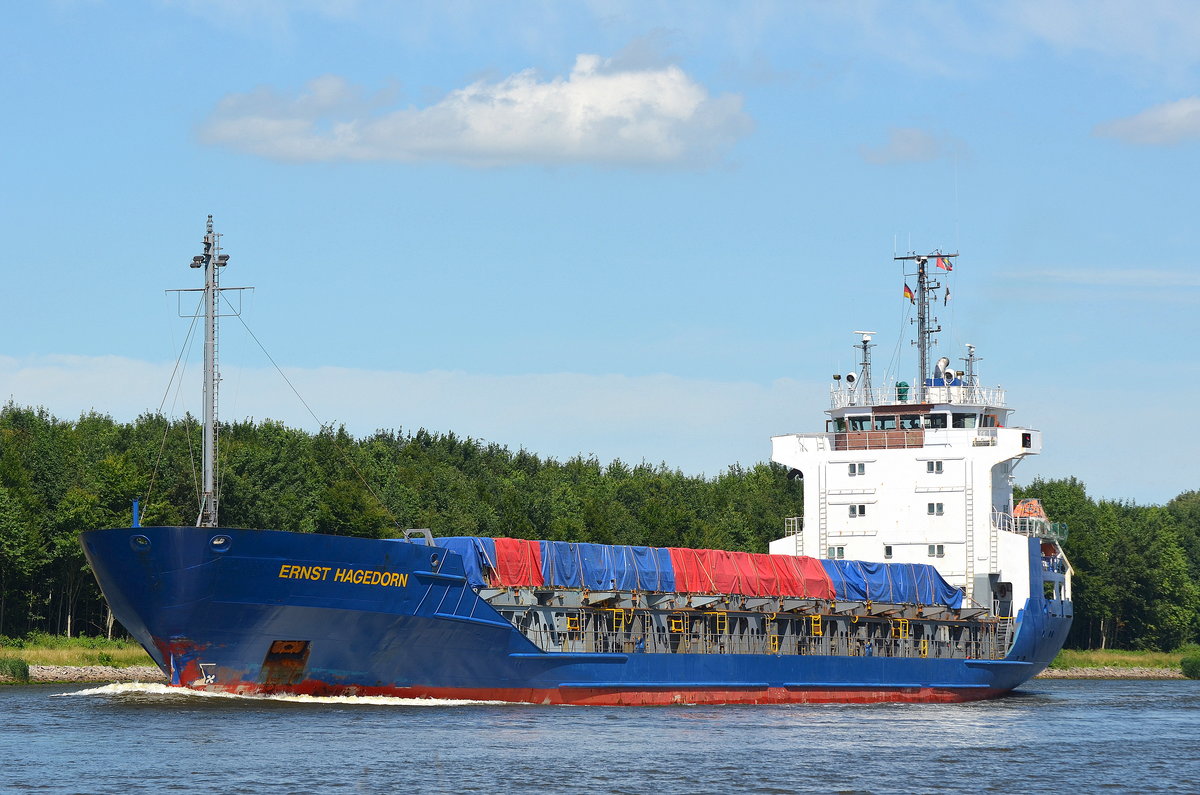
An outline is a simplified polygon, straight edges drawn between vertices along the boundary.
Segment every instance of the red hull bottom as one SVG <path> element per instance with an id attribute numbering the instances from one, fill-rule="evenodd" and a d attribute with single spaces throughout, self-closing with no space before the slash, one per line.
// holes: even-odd
<path id="1" fill-rule="evenodd" d="M 521 688 L 505 688 L 383 687 L 337 686 L 312 679 L 293 685 L 266 685 L 258 683 L 196 684 L 191 689 L 249 695 L 283 695 L 384 697 L 482 701 L 555 705 L 632 706 L 758 704 L 901 703 L 956 703 L 983 700 L 1001 695 L 1006 690 L 987 688 L 954 689 L 916 687 L 888 689 L 847 688 L 759 687 L 736 689 L 679 689 L 629 690 L 579 687 L 543 689 Z"/>

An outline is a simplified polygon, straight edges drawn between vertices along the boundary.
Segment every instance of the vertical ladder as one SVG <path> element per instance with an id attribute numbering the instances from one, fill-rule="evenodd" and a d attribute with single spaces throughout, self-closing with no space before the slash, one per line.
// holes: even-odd
<path id="1" fill-rule="evenodd" d="M 974 579 L 975 571 L 974 514 L 975 516 L 973 478 L 974 468 L 972 463 L 969 459 L 966 463 L 965 502 L 965 535 L 965 591 L 969 600 L 974 601 L 975 583 Z"/>
<path id="2" fill-rule="evenodd" d="M 819 558 L 826 558 L 828 547 L 827 541 L 828 537 L 827 517 L 828 513 L 828 507 L 826 483 L 826 463 L 821 463 L 818 469 L 818 495 L 819 509 L 818 514 L 819 546 L 815 556 Z"/>
<path id="3" fill-rule="evenodd" d="M 999 572 L 998 537 L 998 530 L 995 522 L 989 520 L 990 533 L 989 537 L 990 545 L 990 555 L 991 571 Z M 1009 464 L 1009 474 L 1011 478 L 1011 461 Z M 995 506 L 991 506 L 993 510 Z"/>

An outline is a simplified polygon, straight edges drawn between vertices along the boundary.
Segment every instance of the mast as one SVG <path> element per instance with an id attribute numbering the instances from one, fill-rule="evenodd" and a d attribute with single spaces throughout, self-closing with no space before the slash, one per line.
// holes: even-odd
<path id="1" fill-rule="evenodd" d="M 218 347 L 219 333 L 218 318 L 224 315 L 240 316 L 241 302 L 235 308 L 231 303 L 229 311 L 222 313 L 219 308 L 220 293 L 234 291 L 240 296 L 242 290 L 254 289 L 247 287 L 220 287 L 220 269 L 228 265 L 229 255 L 221 253 L 220 234 L 213 231 L 213 218 L 211 214 L 207 216 L 206 233 L 203 239 L 203 253 L 193 257 L 189 267 L 205 270 L 205 284 L 203 288 L 187 288 L 167 291 L 176 293 L 203 292 L 205 329 L 203 403 L 202 491 L 199 502 L 199 512 L 196 527 L 218 527 L 219 488 L 217 462 L 219 429 L 218 410 L 218 387 L 220 380 Z M 185 316 L 181 310 L 180 317 L 197 317 L 195 311 Z"/>
<path id="2" fill-rule="evenodd" d="M 190 266 L 194 268 L 203 268 L 205 272 L 204 302 L 205 332 L 203 391 L 204 408 L 203 447 L 203 473 L 199 515 L 195 525 L 199 527 L 218 527 L 218 508 L 219 496 L 216 469 L 218 442 L 218 386 L 220 380 L 218 358 L 218 312 L 217 301 L 220 290 L 219 281 L 220 268 L 226 266 L 229 256 L 220 253 L 220 235 L 214 232 L 212 214 L 207 219 L 203 254 L 195 256 Z"/>
<path id="3" fill-rule="evenodd" d="M 859 363 L 861 383 L 859 385 L 864 404 L 869 405 L 875 402 L 872 385 L 870 348 L 877 347 L 871 341 L 875 331 L 854 331 L 853 333 L 861 336 L 861 344 L 854 346 L 861 351 L 861 358 Z"/>
<path id="4" fill-rule="evenodd" d="M 919 372 L 917 383 L 921 400 L 925 402 L 927 393 L 926 381 L 930 376 L 929 361 L 933 343 L 933 336 L 942 330 L 940 325 L 931 328 L 929 324 L 937 322 L 937 318 L 931 318 L 930 305 L 936 298 L 934 291 L 942 286 L 940 282 L 930 277 L 926 270 L 929 259 L 949 261 L 959 254 L 943 254 L 936 251 L 926 255 L 910 255 L 893 258 L 897 260 L 913 261 L 917 267 L 917 287 L 914 298 L 917 309 L 917 330 L 916 339 L 913 343 L 918 347 L 918 360 Z"/>

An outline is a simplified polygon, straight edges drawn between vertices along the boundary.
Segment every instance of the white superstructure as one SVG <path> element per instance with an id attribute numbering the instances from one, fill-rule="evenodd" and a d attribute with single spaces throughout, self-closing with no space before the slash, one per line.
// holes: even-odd
<path id="1" fill-rule="evenodd" d="M 871 385 L 871 332 L 861 332 L 859 371 L 834 380 L 825 431 L 773 436 L 772 460 L 788 467 L 792 477 L 804 478 L 804 516 L 788 520 L 785 536 L 769 544 L 771 553 L 870 561 L 934 564 L 947 581 L 963 590 L 970 601 L 1005 617 L 1014 614 L 1035 587 L 1054 600 L 1070 600 L 1070 568 L 1059 544 L 1067 529 L 1047 521 L 1039 506 L 1021 506 L 1014 517 L 1013 470 L 1024 457 L 1042 452 L 1042 433 L 1036 429 L 1012 425 L 1003 390 L 979 386 L 974 346 L 968 344 L 963 373 L 950 369 L 944 357 L 926 374 L 931 338 L 928 310 L 936 284 L 925 273 L 927 261 L 955 255 L 906 256 L 917 268 L 918 341 L 922 369 L 915 385 L 899 382 L 880 388 Z"/>

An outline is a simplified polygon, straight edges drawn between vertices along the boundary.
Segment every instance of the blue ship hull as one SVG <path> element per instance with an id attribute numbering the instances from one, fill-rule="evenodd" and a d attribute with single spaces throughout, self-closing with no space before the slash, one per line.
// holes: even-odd
<path id="1" fill-rule="evenodd" d="M 1012 648 L 1004 660 L 756 654 L 694 654 L 554 653 L 539 649 L 467 584 L 461 557 L 440 548 L 405 542 L 271 531 L 175 527 L 94 530 L 81 535 L 83 548 L 117 620 L 144 646 L 174 685 L 227 692 L 383 695 L 544 703 L 612 704 L 963 701 L 987 698 L 1012 690 L 1044 669 L 1061 648 L 1071 622 L 1070 603 L 1032 597 L 1018 614 Z M 1035 552 L 1030 566 L 1041 566 Z"/>

